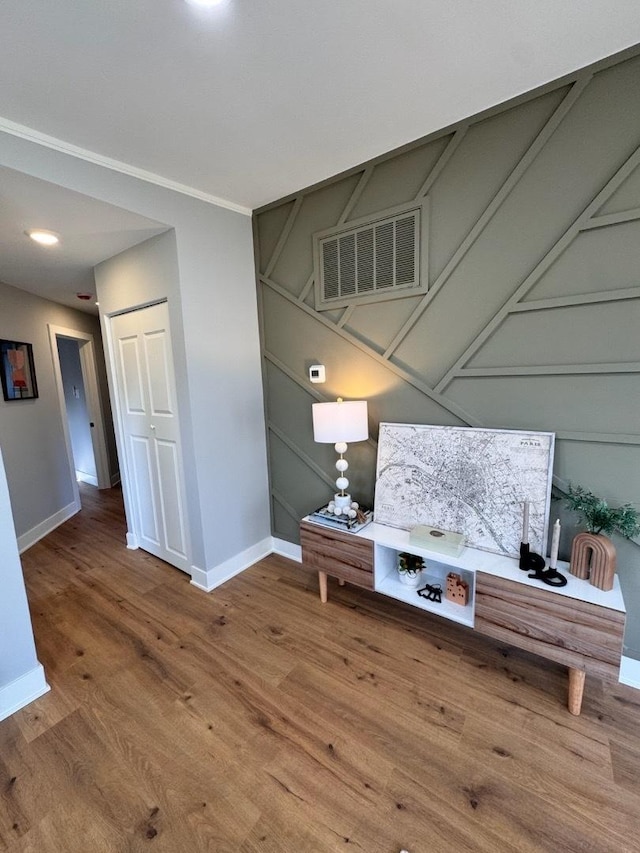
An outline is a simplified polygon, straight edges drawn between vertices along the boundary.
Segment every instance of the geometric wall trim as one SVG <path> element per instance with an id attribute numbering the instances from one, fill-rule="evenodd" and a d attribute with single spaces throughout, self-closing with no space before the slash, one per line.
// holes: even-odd
<path id="1" fill-rule="evenodd" d="M 353 469 L 356 458 L 367 476 L 350 489 L 363 502 L 372 502 L 377 428 L 380 421 L 550 431 L 556 433 L 555 482 L 577 482 L 616 502 L 640 505 L 640 270 L 640 125 L 639 121 L 640 57 L 636 51 L 581 71 L 503 107 L 466 120 L 418 142 L 254 212 L 254 226 L 274 535 L 295 542 L 298 519 L 317 505 L 330 487 L 333 449 L 312 442 L 310 403 L 342 397 L 368 399 L 372 441 L 348 450 Z M 315 310 L 313 234 L 325 231 L 345 232 L 367 218 L 374 221 L 419 204 L 423 218 L 421 285 L 425 291 L 393 302 L 387 300 Z M 627 640 L 640 656 L 640 568 L 640 552 L 618 564 L 629 613 Z M 308 383 L 308 366 L 324 363 L 328 381 L 320 386 Z M 568 553 L 571 526 L 567 519 L 562 547 Z"/>

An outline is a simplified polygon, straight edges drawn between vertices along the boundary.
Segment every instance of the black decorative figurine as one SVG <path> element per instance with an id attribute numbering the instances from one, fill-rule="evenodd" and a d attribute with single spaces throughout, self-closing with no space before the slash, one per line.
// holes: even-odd
<path id="1" fill-rule="evenodd" d="M 531 573 L 527 576 L 531 579 L 537 579 L 548 585 L 561 588 L 567 584 L 567 580 L 555 567 L 557 556 L 557 540 L 559 536 L 559 522 L 555 522 L 558 529 L 557 534 L 554 527 L 554 542 L 552 546 L 552 566 L 545 568 L 545 560 L 541 555 L 531 551 L 529 543 L 529 501 L 524 501 L 524 510 L 522 538 L 520 548 L 519 569 Z"/>

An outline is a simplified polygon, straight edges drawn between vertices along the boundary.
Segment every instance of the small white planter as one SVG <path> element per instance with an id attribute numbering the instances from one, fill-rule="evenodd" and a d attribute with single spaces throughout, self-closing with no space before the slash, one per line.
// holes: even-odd
<path id="1" fill-rule="evenodd" d="M 412 588 L 416 588 L 420 585 L 422 577 L 422 570 L 418 571 L 412 571 L 398 572 L 398 576 L 401 583 Z"/>

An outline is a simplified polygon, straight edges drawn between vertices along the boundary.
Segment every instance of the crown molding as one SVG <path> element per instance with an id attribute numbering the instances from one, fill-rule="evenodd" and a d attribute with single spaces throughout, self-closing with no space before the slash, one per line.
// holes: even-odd
<path id="1" fill-rule="evenodd" d="M 192 187 L 173 181 L 162 176 L 101 155 L 4 118 L 0 116 L 0 131 L 94 164 L 197 199 L 204 202 L 248 216 L 252 216 L 252 209 L 204 192 Z"/>

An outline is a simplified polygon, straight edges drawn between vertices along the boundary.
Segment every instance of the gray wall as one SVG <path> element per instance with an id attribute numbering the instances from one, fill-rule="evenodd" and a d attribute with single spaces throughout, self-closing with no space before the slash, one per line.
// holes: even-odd
<path id="1" fill-rule="evenodd" d="M 5 133 L 0 133 L 0 164 L 165 223 L 175 230 L 175 263 L 179 271 L 178 322 L 171 316 L 176 370 L 187 378 L 184 388 L 189 403 L 181 408 L 187 489 L 196 492 L 197 522 L 204 530 L 198 568 L 212 584 L 226 574 L 243 568 L 270 540 L 267 471 L 257 309 L 255 295 L 251 225 L 250 217 Z"/>
<path id="2" fill-rule="evenodd" d="M 257 211 L 254 224 L 263 351 L 274 535 L 295 542 L 299 517 L 325 502 L 332 486 L 333 447 L 313 444 L 310 406 L 315 399 L 367 398 L 373 441 L 350 448 L 352 494 L 369 503 L 373 497 L 377 427 L 380 421 L 535 429 L 556 432 L 555 484 L 580 483 L 615 503 L 640 501 L 640 57 L 603 64 L 338 177 Z M 322 312 L 313 309 L 312 233 L 420 198 L 429 210 L 428 295 Z M 627 653 L 640 658 L 640 548 L 618 538 L 620 577 L 628 609 Z M 551 511 L 564 521 L 560 555 L 567 558 L 575 523 L 557 503 Z M 327 365 L 327 384 L 311 386 L 307 368 L 315 361 Z"/>
<path id="3" fill-rule="evenodd" d="M 83 479 L 97 486 L 97 474 L 90 428 L 90 422 L 83 380 L 78 341 L 59 337 L 57 342 L 71 445 L 76 472 Z"/>
<path id="4" fill-rule="evenodd" d="M 180 279 L 178 270 L 175 231 L 169 231 L 145 241 L 97 265 L 94 270 L 96 289 L 101 312 L 105 341 L 109 338 L 105 317 L 163 300 L 167 301 L 170 320 L 182 446 L 186 439 L 189 448 L 188 431 L 190 403 L 184 348 L 184 331 L 180 298 Z M 193 563 L 201 567 L 206 559 L 200 515 L 200 501 L 197 481 L 189 467 L 186 474 L 189 529 Z M 128 519 L 133 517 L 129 485 L 123 477 L 123 493 Z M 108 369 L 112 398 L 117 400 L 117 390 L 113 371 Z M 124 448 L 119 450 L 124 458 Z"/>
<path id="5" fill-rule="evenodd" d="M 170 317 L 183 448 L 190 445 L 188 430 L 195 415 L 200 437 L 197 465 L 186 465 L 188 515 L 194 567 L 213 570 L 208 580 L 215 581 L 215 567 L 238 552 L 242 541 L 253 544 L 268 535 L 266 497 L 266 464 L 262 416 L 262 401 L 257 357 L 252 365 L 251 349 L 257 350 L 257 315 L 253 291 L 248 289 L 254 321 L 253 339 L 244 337 L 245 327 L 251 337 L 251 327 L 241 303 L 247 300 L 240 287 L 236 292 L 210 289 L 204 290 L 190 311 L 191 321 L 207 325 L 186 338 L 184 312 L 187 307 L 178 266 L 176 233 L 172 230 L 146 241 L 97 266 L 94 270 L 102 317 L 167 298 Z M 246 410 L 247 416 L 237 418 L 233 453 L 229 453 L 228 420 L 236 410 Z M 236 492 L 238 515 L 228 513 L 225 495 Z M 245 396 L 242 391 L 253 368 L 256 387 Z M 258 513 L 252 514 L 250 508 L 257 495 L 261 495 L 262 504 Z M 225 312 L 230 312 L 225 329 L 215 332 Z M 236 393 L 227 386 L 235 374 L 238 382 Z M 243 224 L 249 233 L 249 219 L 237 216 L 237 224 Z M 241 508 L 240 495 L 244 486 L 246 509 Z M 262 478 L 262 490 L 256 490 L 255 477 Z M 242 447 L 244 434 L 245 448 L 235 453 L 235 440 Z M 232 338 L 228 352 L 224 352 L 224 341 Z M 237 315 L 232 310 L 236 299 L 238 304 Z M 226 279 L 220 270 L 221 286 Z M 230 463 L 235 470 L 226 473 Z M 234 238 L 229 235 L 230 251 Z M 194 353 L 192 360 L 187 355 L 187 351 Z"/>
<path id="6" fill-rule="evenodd" d="M 32 344 L 39 395 L 38 399 L 7 403 L 0 398 L 0 446 L 3 452 L 17 536 L 29 538 L 29 532 L 53 518 L 75 501 L 63 430 L 63 418 L 55 383 L 53 362 L 48 331 L 48 324 L 85 332 L 94 336 L 98 372 L 103 408 L 111 474 L 118 471 L 108 397 L 106 374 L 101 352 L 101 334 L 98 318 L 60 305 L 13 287 L 0 283 L 0 338 L 24 341 Z"/>
<path id="7" fill-rule="evenodd" d="M 0 721 L 47 689 L 42 668 L 37 659 L 27 599 L 20 561 L 17 549 L 15 531 L 11 517 L 11 511 L 2 454 L 0 449 L 0 553 L 2 557 L 2 594 L 0 598 Z"/>

